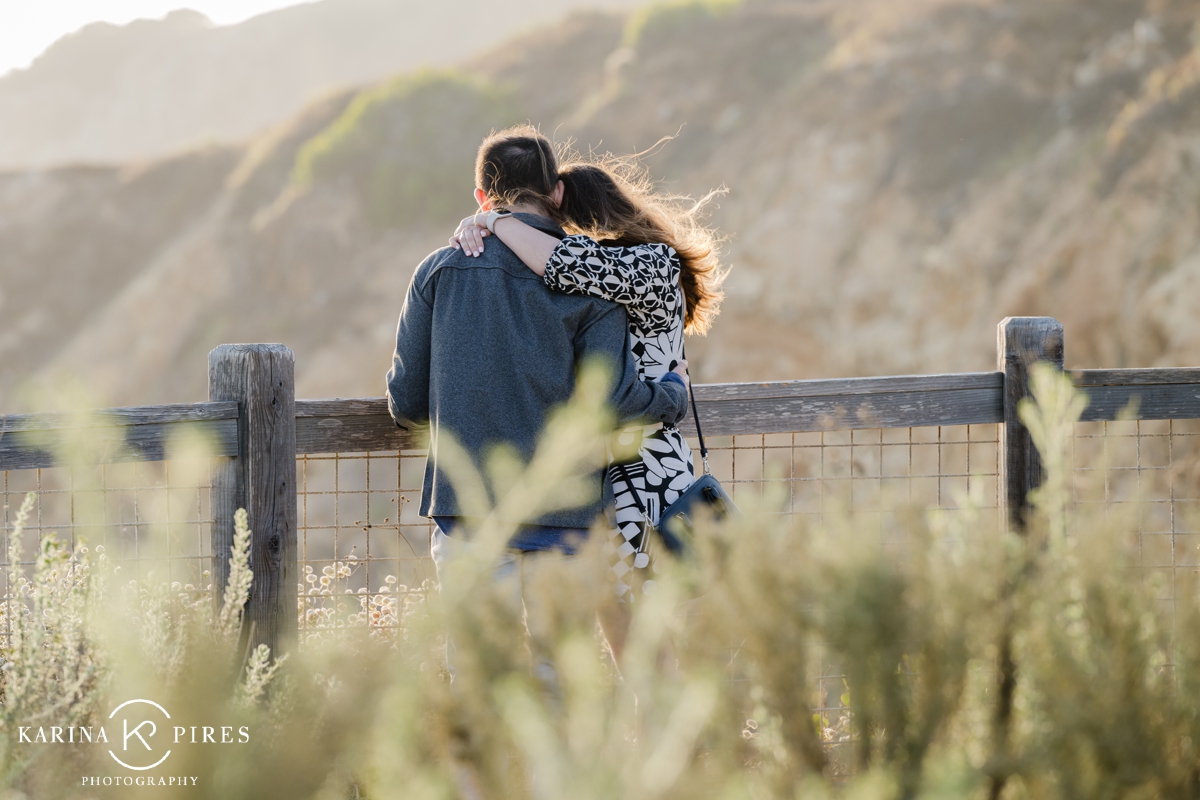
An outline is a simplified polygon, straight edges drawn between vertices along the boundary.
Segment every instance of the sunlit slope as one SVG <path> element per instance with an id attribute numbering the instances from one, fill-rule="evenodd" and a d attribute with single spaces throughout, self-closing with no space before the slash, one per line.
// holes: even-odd
<path id="1" fill-rule="evenodd" d="M 609 60 L 608 79 L 600 95 L 573 120 L 572 134 L 618 149 L 643 148 L 678 128 L 680 136 L 653 164 L 675 184 L 693 192 L 724 183 L 731 189 L 716 219 L 731 236 L 729 300 L 715 335 L 693 347 L 712 377 L 758 378 L 986 369 L 994 363 L 994 325 L 1007 314 L 1053 314 L 1067 323 L 1069 361 L 1105 367 L 1200 362 L 1200 329 L 1195 322 L 1197 271 L 1200 97 L 1195 4 L 1124 2 L 942 2 L 930 2 L 796 3 L 750 4 L 725 13 L 700 6 L 651 25 Z"/>
<path id="2" fill-rule="evenodd" d="M 80 286 L 88 270 L 111 269 L 112 282 L 85 314 L 67 312 L 62 288 L 34 282 L 16 312 L 7 300 L 0 310 L 21 343 L 35 340 L 17 321 L 37 307 L 56 322 L 56 343 L 0 377 L 15 408 L 11 387 L 22 378 L 68 372 L 121 404 L 203 398 L 206 351 L 225 341 L 283 341 L 296 350 L 301 395 L 379 394 L 403 291 L 416 263 L 449 235 L 455 219 L 470 210 L 471 160 L 477 139 L 492 127 L 528 119 L 582 149 L 637 150 L 679 133 L 647 163 L 673 189 L 694 192 L 728 186 L 714 218 L 728 236 L 728 300 L 711 335 L 688 346 L 703 381 L 991 369 L 996 321 L 1009 314 L 1052 314 L 1067 324 L 1068 362 L 1081 367 L 1200 363 L 1200 328 L 1195 311 L 1200 281 L 1200 71 L 1194 3 L 1102 0 L 837 2 L 709 3 L 664 7 L 630 20 L 592 14 L 522 36 L 450 73 L 420 73 L 326 101 L 232 157 L 211 150 L 182 159 L 203 176 L 173 183 L 182 222 L 120 265 L 78 261 Z M 100 181 L 133 188 L 136 172 L 50 172 L 0 180 L 0 197 L 21 185 L 24 217 L 5 228 L 0 293 L 23 271 L 62 261 L 35 249 L 71 212 L 66 187 Z M 131 237 L 121 226 L 93 225 L 77 235 L 98 249 Z M 101 212 L 131 220 L 127 206 L 105 202 Z"/>
<path id="3" fill-rule="evenodd" d="M 180 10 L 159 21 L 141 20 L 125 26 L 95 23 L 54 43 L 30 68 L 0 77 L 0 168 L 42 167 L 74 163 L 118 163 L 137 158 L 159 157 L 202 144 L 245 140 L 295 113 L 326 92 L 379 80 L 408 69 L 448 66 L 531 26 L 545 25 L 577 8 L 630 9 L 643 0 L 521 0 L 498 7 L 482 0 L 425 3 L 421 0 L 320 0 L 265 14 L 236 25 L 216 28 L 198 12 Z"/>

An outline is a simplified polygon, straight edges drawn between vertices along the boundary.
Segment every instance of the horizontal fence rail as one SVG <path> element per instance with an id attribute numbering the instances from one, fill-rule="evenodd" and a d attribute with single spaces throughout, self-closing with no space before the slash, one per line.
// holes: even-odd
<path id="1" fill-rule="evenodd" d="M 296 427 L 297 455 L 345 452 L 370 452 L 408 450 L 423 447 L 417 435 L 398 427 L 389 415 L 386 398 L 362 398 L 358 399 L 296 400 Z"/>
<path id="2" fill-rule="evenodd" d="M 998 423 L 1002 418 L 1002 374 L 997 372 L 915 376 L 751 383 L 697 384 L 694 389 L 707 434 L 714 436 Z M 340 452 L 371 452 L 421 448 L 419 435 L 397 428 L 388 412 L 386 398 L 362 398 L 296 401 L 297 454 L 303 455 Z M 679 426 L 689 436 L 696 435 L 690 415 Z"/>
<path id="3" fill-rule="evenodd" d="M 995 423 L 1001 421 L 1003 377 L 997 372 L 866 378 L 696 385 L 696 400 L 703 415 L 705 428 L 722 435 L 917 427 Z M 690 419 L 680 427 L 691 436 L 695 431 Z"/>
<path id="4" fill-rule="evenodd" d="M 1082 421 L 1114 421 L 1118 419 L 1144 420 L 1191 419 L 1200 418 L 1200 368 L 1161 368 L 1153 369 L 1074 370 L 1071 374 L 1076 386 L 1087 394 L 1089 402 L 1082 416 Z"/>
<path id="5" fill-rule="evenodd" d="M 694 388 L 706 429 L 712 436 L 992 424 L 1003 422 L 1003 373 L 996 372 L 752 383 L 698 384 Z M 84 441 L 87 448 L 77 456 L 91 464 L 165 460 L 168 443 L 185 433 L 206 437 L 212 456 L 237 456 L 238 403 L 234 401 L 107 409 L 83 416 L 57 413 L 0 416 L 0 470 L 46 468 L 62 462 L 62 447 Z M 1200 419 L 1200 368 L 1071 370 L 1073 381 L 1090 399 L 1081 421 Z M 344 452 L 373 452 L 418 449 L 423 446 L 418 435 L 398 428 L 388 414 L 386 398 L 296 400 L 296 451 L 298 455 Z M 680 426 L 689 437 L 696 432 L 689 416 Z"/>
<path id="6" fill-rule="evenodd" d="M 166 459 L 168 445 L 186 436 L 203 437 L 212 456 L 232 456 L 238 453 L 238 404 L 234 402 L 204 402 L 200 403 L 108 409 L 81 413 L 42 413 L 0 416 L 0 470 L 36 469 L 50 467 L 67 460 L 80 464 L 103 464 L 137 461 L 161 461 Z"/>

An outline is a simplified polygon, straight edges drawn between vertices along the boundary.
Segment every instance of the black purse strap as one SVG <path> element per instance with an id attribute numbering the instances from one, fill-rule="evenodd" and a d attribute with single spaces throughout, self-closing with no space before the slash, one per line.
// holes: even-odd
<path id="1" fill-rule="evenodd" d="M 637 490 L 624 464 L 617 462 L 616 467 L 619 471 L 643 519 L 642 534 L 637 551 L 639 553 L 646 552 L 650 530 L 654 527 Z"/>
<path id="2" fill-rule="evenodd" d="M 627 471 L 625 464 L 621 463 L 614 464 L 620 473 L 622 478 L 631 494 L 638 509 L 648 524 L 650 522 L 647 511 Z"/>
<path id="3" fill-rule="evenodd" d="M 703 464 L 704 474 L 711 475 L 711 469 L 708 459 L 708 452 L 703 435 L 692 383 L 690 376 L 690 370 L 688 370 L 688 383 L 689 397 L 700 448 L 700 452 Z M 682 348 L 681 352 L 686 362 L 686 348 Z"/>

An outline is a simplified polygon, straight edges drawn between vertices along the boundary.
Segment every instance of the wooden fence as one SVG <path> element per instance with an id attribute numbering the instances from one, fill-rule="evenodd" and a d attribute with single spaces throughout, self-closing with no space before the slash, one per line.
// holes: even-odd
<path id="1" fill-rule="evenodd" d="M 62 414 L 12 415 L 0 422 L 0 471 L 53 467 L 64 444 L 85 438 L 90 464 L 163 460 L 168 442 L 183 431 L 200 432 L 215 448 L 211 487 L 213 582 L 219 591 L 225 580 L 236 508 L 247 508 L 253 533 L 251 558 L 256 576 L 247 612 L 256 641 L 285 650 L 297 635 L 297 457 L 321 454 L 412 450 L 416 443 L 389 418 L 384 398 L 317 400 L 295 400 L 293 354 L 284 346 L 247 344 L 218 346 L 209 356 L 209 403 L 111 409 L 88 415 L 86 423 Z M 1022 528 L 1028 494 L 1043 478 L 1039 457 L 1017 416 L 1017 403 L 1027 395 L 1030 365 L 1041 360 L 1063 366 L 1063 328 L 1051 318 L 1007 318 L 998 327 L 997 372 L 844 379 L 696 385 L 696 394 L 708 436 L 996 424 L 999 453 L 999 503 L 1013 527 Z M 1141 420 L 1200 419 L 1200 368 L 1168 369 L 1079 370 L 1071 373 L 1077 386 L 1087 391 L 1090 401 L 1083 419 L 1093 421 L 1132 417 Z"/>

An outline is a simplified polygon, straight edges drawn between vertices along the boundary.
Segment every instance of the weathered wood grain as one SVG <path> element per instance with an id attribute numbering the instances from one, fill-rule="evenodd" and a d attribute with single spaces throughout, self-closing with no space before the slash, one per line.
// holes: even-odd
<path id="1" fill-rule="evenodd" d="M 398 428 L 387 411 L 386 398 L 355 398 L 351 399 L 297 400 L 297 454 L 308 454 L 342 452 L 362 452 L 424 449 L 426 435 L 421 431 L 411 432 Z"/>
<path id="2" fill-rule="evenodd" d="M 1200 418 L 1200 368 L 1157 368 L 1153 369 L 1078 370 L 1071 372 L 1075 385 L 1087 394 L 1089 403 L 1082 416 L 1083 421 L 1113 420 L 1119 418 L 1150 420 Z"/>
<path id="3" fill-rule="evenodd" d="M 219 457 L 234 454 L 237 448 L 237 403 L 205 403 L 107 409 L 74 414 L 48 413 L 0 416 L 0 470 L 36 469 L 70 464 L 81 465 L 162 460 L 168 457 L 172 444 L 188 439 L 202 442 L 207 452 Z"/>
<path id="4" fill-rule="evenodd" d="M 0 415 L 0 432 L 58 429 L 77 429 L 83 427 L 103 427 L 127 425 L 149 425 L 165 423 L 237 419 L 237 404 L 229 402 L 204 402 L 198 403 L 103 409 L 70 413 L 62 412 L 49 412 L 13 415 Z"/>
<path id="5" fill-rule="evenodd" d="M 837 379 L 804 380 L 752 383 L 698 384 L 694 387 L 698 402 L 726 400 L 839 396 L 850 395 L 925 392 L 938 392 L 948 390 L 992 389 L 999 390 L 1003 385 L 1003 375 L 998 372 L 981 372 Z"/>
<path id="6" fill-rule="evenodd" d="M 322 418 L 332 416 L 343 417 L 388 415 L 387 401 L 386 397 L 372 397 L 368 398 L 341 398 L 296 400 L 296 418 Z"/>
<path id="7" fill-rule="evenodd" d="M 1186 368 L 1113 369 L 1071 370 L 1071 375 L 1077 387 L 1173 385 L 1178 384 L 1200 384 L 1200 368 Z"/>
<path id="8" fill-rule="evenodd" d="M 1200 383 L 1190 384 L 1179 384 L 1081 387 L 1088 397 L 1089 402 L 1081 417 L 1082 421 L 1094 421 L 1122 419 L 1156 420 L 1175 419 L 1200 419 Z"/>
<path id="9" fill-rule="evenodd" d="M 1003 421 L 999 435 L 1001 500 L 1009 521 L 1015 530 L 1024 531 L 1029 511 L 1028 494 L 1042 483 L 1044 471 L 1041 458 L 1027 430 L 1018 418 L 1018 403 L 1030 394 L 1030 370 L 1038 361 L 1047 361 L 1062 369 L 1064 354 L 1063 326 L 1052 317 L 1008 317 L 997 327 L 997 347 L 998 367 L 1004 374 L 1003 403 Z"/>
<path id="10" fill-rule="evenodd" d="M 697 391 L 697 405 L 706 436 L 738 435 L 768 433 L 997 423 L 1002 420 L 1001 390 L 997 388 L 980 389 L 954 389 L 935 391 L 885 391 L 871 395 L 854 394 L 844 395 L 781 397 L 763 399 L 705 400 Z M 694 435 L 694 425 L 689 415 L 679 426 L 689 435 Z"/>
<path id="11" fill-rule="evenodd" d="M 220 459 L 214 474 L 212 494 L 213 523 L 214 583 L 219 598 L 228 579 L 228 566 L 234 529 L 233 518 L 237 508 L 246 508 L 252 533 L 250 558 L 254 577 L 246 609 L 243 639 L 249 638 L 249 645 L 267 644 L 276 656 L 293 645 L 297 634 L 297 551 L 296 416 L 294 389 L 294 355 L 283 345 L 222 345 L 209 353 L 209 391 L 211 399 L 238 402 L 238 453 L 232 458 Z"/>

